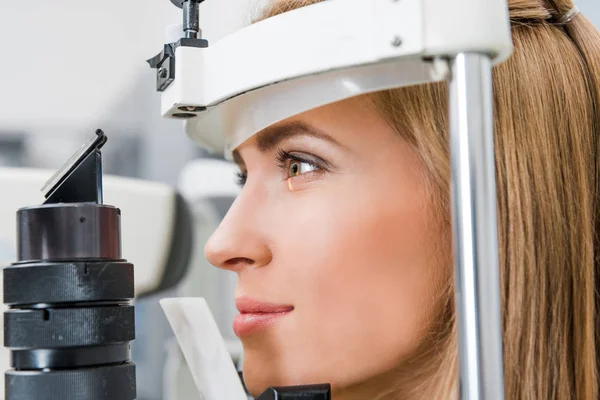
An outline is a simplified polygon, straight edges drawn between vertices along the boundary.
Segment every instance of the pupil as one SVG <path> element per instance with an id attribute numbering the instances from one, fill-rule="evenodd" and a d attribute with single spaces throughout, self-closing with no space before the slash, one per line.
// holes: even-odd
<path id="1" fill-rule="evenodd" d="M 294 175 L 298 175 L 297 174 L 299 170 L 299 168 L 297 163 L 293 163 L 295 164 L 292 164 L 292 172 Z"/>

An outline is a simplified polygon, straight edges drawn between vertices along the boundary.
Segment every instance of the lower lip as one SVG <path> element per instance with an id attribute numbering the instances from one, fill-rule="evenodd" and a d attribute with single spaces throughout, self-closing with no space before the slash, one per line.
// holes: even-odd
<path id="1" fill-rule="evenodd" d="M 276 323 L 284 316 L 292 311 L 288 311 L 271 313 L 247 313 L 239 314 L 234 318 L 233 329 L 236 335 L 240 337 L 249 335 Z"/>

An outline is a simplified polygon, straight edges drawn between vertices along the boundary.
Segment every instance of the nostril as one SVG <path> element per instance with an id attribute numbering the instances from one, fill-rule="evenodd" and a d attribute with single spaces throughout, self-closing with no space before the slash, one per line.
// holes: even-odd
<path id="1" fill-rule="evenodd" d="M 255 262 L 251 259 L 243 257 L 238 257 L 236 258 L 232 258 L 226 261 L 225 264 L 226 267 L 233 267 L 241 265 L 251 265 Z"/>

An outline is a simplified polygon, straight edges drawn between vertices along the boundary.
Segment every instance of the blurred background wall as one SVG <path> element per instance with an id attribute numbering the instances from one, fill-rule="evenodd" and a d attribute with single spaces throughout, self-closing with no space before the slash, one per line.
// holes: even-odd
<path id="1" fill-rule="evenodd" d="M 160 115 L 160 96 L 155 90 L 155 73 L 145 61 L 158 53 L 165 42 L 165 29 L 169 24 L 181 24 L 182 12 L 167 0 L 110 0 L 96 1 L 64 0 L 42 1 L 0 0 L 0 149 L 0 166 L 38 167 L 56 169 L 100 127 L 105 131 L 109 140 L 103 151 L 104 173 L 158 181 L 176 186 L 182 167 L 203 154 L 183 133 L 181 122 L 163 119 Z M 167 340 L 173 336 L 158 302 L 160 298 L 175 295 L 171 292 L 159 294 L 136 302 L 136 340 L 132 347 L 134 361 L 137 365 L 138 400 L 157 400 L 162 398 L 166 348 L 173 344 Z M 214 41 L 246 24 L 259 4 L 251 0 L 207 0 L 201 7 L 201 25 L 205 39 Z M 15 249 L 2 243 L 0 238 L 0 260 L 15 260 Z M 1 348 L 0 357 L 8 357 Z"/>
<path id="2" fill-rule="evenodd" d="M 81 135 L 88 135 L 97 127 L 103 127 L 112 142 L 119 141 L 119 146 L 107 146 L 105 151 L 111 162 L 107 162 L 108 172 L 134 176 L 174 183 L 181 166 L 196 155 L 194 147 L 182 133 L 179 121 L 164 121 L 159 114 L 160 97 L 154 90 L 154 73 L 144 61 L 159 52 L 165 39 L 164 32 L 167 25 L 181 22 L 181 12 L 167 0 L 104 0 L 98 3 L 67 0 L 25 2 L 16 0 L 1 0 L 0 5 L 0 44 L 3 54 L 0 70 L 0 137 L 2 141 L 1 162 L 53 168 L 59 166 L 79 142 Z M 253 0 L 228 0 L 224 1 L 206 1 L 202 6 L 202 25 L 205 37 L 213 41 L 243 25 L 255 7 Z"/>
<path id="3" fill-rule="evenodd" d="M 96 1 L 64 0 L 42 1 L 0 0 L 0 147 L 0 165 L 31 167 L 58 168 L 98 126 L 107 132 L 109 140 L 103 151 L 105 173 L 141 178 L 176 185 L 181 168 L 190 161 L 204 155 L 184 135 L 180 122 L 161 119 L 159 111 L 160 98 L 154 89 L 154 73 L 144 61 L 159 52 L 164 41 L 164 30 L 168 24 L 180 23 L 181 12 L 167 0 L 110 0 Z M 171 334 L 157 301 L 171 293 L 163 293 L 137 303 L 137 339 L 134 346 L 134 359 L 138 366 L 138 391 L 140 400 L 161 400 L 165 346 Z M 246 24 L 264 0 L 207 0 L 201 7 L 201 24 L 205 38 L 214 41 Z M 596 25 L 600 27 L 600 2 L 596 0 L 577 0 L 579 7 Z M 0 243 L 0 252 L 13 252 Z"/>

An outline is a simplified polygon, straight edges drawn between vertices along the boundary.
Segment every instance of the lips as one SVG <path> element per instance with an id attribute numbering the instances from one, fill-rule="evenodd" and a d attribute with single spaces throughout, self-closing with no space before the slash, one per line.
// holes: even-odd
<path id="1" fill-rule="evenodd" d="M 262 329 L 277 323 L 280 319 L 295 309 L 290 305 L 285 305 L 262 302 L 246 297 L 236 298 L 236 307 L 240 313 L 235 318 L 233 324 L 233 330 L 238 337 L 246 336 L 257 332 Z"/>

